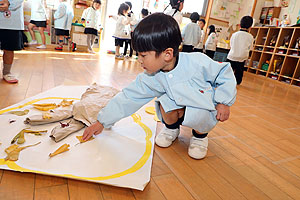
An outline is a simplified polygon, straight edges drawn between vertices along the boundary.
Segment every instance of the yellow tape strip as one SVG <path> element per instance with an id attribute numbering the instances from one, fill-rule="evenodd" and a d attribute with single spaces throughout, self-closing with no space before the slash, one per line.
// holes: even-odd
<path id="1" fill-rule="evenodd" d="M 142 168 L 150 157 L 152 149 L 152 143 L 150 139 L 152 138 L 152 133 L 151 129 L 141 122 L 141 116 L 135 113 L 131 116 L 133 119 L 135 123 L 142 127 L 146 134 L 145 141 L 146 139 L 146 148 L 144 153 L 140 159 L 131 167 L 127 169 L 126 170 L 112 175 L 99 177 L 82 177 L 69 174 L 56 174 L 48 173 L 40 171 L 32 170 L 24 168 L 16 164 L 15 162 L 11 161 L 5 161 L 4 159 L 0 159 L 0 165 L 6 165 L 11 169 L 16 171 L 25 172 L 44 174 L 63 177 L 93 181 L 98 181 L 111 179 L 116 178 L 130 174 L 135 172 Z M 53 99 L 71 99 L 80 100 L 76 98 L 72 98 L 50 97 L 46 97 L 48 98 L 37 99 L 26 103 L 20 106 L 0 111 L 0 114 L 24 107 L 35 103 L 42 100 Z"/>

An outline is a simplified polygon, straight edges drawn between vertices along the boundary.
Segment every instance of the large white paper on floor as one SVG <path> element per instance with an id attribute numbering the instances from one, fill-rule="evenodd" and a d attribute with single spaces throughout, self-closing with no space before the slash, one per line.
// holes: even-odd
<path id="1" fill-rule="evenodd" d="M 58 122 L 50 124 L 35 126 L 28 126 L 23 123 L 26 117 L 41 112 L 32 107 L 31 103 L 59 103 L 64 98 L 76 98 L 75 102 L 78 101 L 87 88 L 86 86 L 60 86 L 23 101 L 0 111 L 0 125 L 1 129 L 0 136 L 0 168 L 3 169 L 16 171 L 37 173 L 76 179 L 142 190 L 150 180 L 150 174 L 151 170 L 156 123 L 153 119 L 153 115 L 146 114 L 143 107 L 133 115 L 118 122 L 109 130 L 105 130 L 93 140 L 85 143 L 76 145 L 78 141 L 75 137 L 83 134 L 84 129 L 74 133 L 56 144 L 49 136 L 52 128 L 58 125 Z M 20 152 L 19 160 L 15 162 L 9 161 L 3 161 L 7 154 L 3 151 L 12 144 L 10 144 L 12 139 L 18 132 L 28 127 L 33 130 L 48 130 L 48 133 L 41 136 L 36 136 L 32 134 L 25 134 L 26 142 L 19 146 L 24 146 L 41 142 L 39 145 L 25 149 Z M 53 152 L 58 148 L 65 143 L 70 144 L 70 150 L 49 159 L 49 153 Z M 12 114 L 8 114 L 8 109 L 17 108 L 12 110 L 19 110 L 30 109 L 29 115 L 21 116 L 17 116 Z M 10 118 L 17 121 L 13 123 L 9 123 Z"/>

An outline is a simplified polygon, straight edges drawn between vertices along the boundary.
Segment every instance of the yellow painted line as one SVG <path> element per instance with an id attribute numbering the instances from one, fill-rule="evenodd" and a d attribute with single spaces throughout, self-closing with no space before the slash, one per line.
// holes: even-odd
<path id="1" fill-rule="evenodd" d="M 135 113 L 135 114 L 131 115 L 135 123 L 142 127 L 146 134 L 145 140 L 146 142 L 146 147 L 145 151 L 140 159 L 134 164 L 129 168 L 121 172 L 112 175 L 96 177 L 84 177 L 68 174 L 58 174 L 48 173 L 40 171 L 27 169 L 20 166 L 15 163 L 16 162 L 10 161 L 5 161 L 4 159 L 0 159 L 0 165 L 5 165 L 9 168 L 13 170 L 23 172 L 27 172 L 57 176 L 76 179 L 91 181 L 96 181 L 107 180 L 124 176 L 135 172 L 142 168 L 144 166 L 151 155 L 152 147 L 152 143 L 150 139 L 152 138 L 152 132 L 150 128 L 143 123 L 141 121 L 141 116 Z M 42 100 L 53 99 L 71 99 L 80 100 L 76 98 L 72 98 L 50 97 L 46 97 L 48 98 L 43 98 L 34 100 L 26 103 L 20 106 L 0 111 L 0 114 L 24 107 L 35 103 Z"/>

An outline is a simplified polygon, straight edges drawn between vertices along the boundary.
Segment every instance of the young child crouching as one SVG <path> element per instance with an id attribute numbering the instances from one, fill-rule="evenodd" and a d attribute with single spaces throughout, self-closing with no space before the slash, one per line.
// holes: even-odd
<path id="1" fill-rule="evenodd" d="M 108 128 L 121 119 L 131 115 L 155 97 L 157 97 L 155 104 L 157 114 L 160 120 L 164 123 L 165 127 L 160 131 L 156 137 L 155 142 L 159 147 L 169 147 L 178 136 L 180 132 L 180 125 L 186 126 L 192 128 L 193 137 L 191 138 L 188 153 L 193 159 L 201 159 L 205 157 L 207 153 L 208 142 L 207 135 L 216 125 L 218 121 L 224 121 L 229 118 L 230 106 L 234 103 L 236 95 L 236 83 L 234 75 L 229 63 L 219 63 L 214 61 L 204 54 L 198 53 L 179 53 L 178 48 L 182 40 L 180 30 L 176 21 L 170 16 L 160 13 L 156 13 L 147 17 L 140 22 L 134 31 L 132 37 L 133 49 L 138 52 L 139 56 L 138 60 L 145 72 L 138 75 L 135 81 L 125 88 L 118 94 L 99 112 L 98 121 L 86 129 L 83 136 L 83 140 L 87 140 L 94 134 L 96 135 L 102 132 L 103 128 Z"/>

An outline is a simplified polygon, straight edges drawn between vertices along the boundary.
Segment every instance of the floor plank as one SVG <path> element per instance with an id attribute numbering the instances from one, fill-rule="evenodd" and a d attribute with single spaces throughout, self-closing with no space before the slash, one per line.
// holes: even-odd
<path id="1" fill-rule="evenodd" d="M 101 192 L 100 185 L 96 183 L 85 182 L 76 180 L 73 180 L 69 179 L 68 182 L 68 188 L 69 192 L 70 200 L 83 200 L 87 199 L 96 200 L 103 200 L 102 194 Z"/>
<path id="2" fill-rule="evenodd" d="M 68 187 L 67 184 L 63 184 L 65 185 L 61 185 L 49 187 L 40 188 L 35 190 L 35 195 L 34 199 L 37 200 L 54 200 L 52 199 L 59 200 L 65 200 L 69 199 L 68 191 Z"/>
<path id="3" fill-rule="evenodd" d="M 33 199 L 34 191 L 34 186 L 35 174 L 28 173 L 24 173 L 9 171 L 5 170 L 3 174 L 0 186 L 0 199 L 11 200 L 16 200 Z"/>
<path id="4" fill-rule="evenodd" d="M 183 186 L 179 181 L 173 174 L 168 174 L 170 175 L 166 175 L 158 176 L 153 178 L 155 182 L 158 186 L 159 188 L 167 199 L 177 200 L 181 200 L 183 199 L 187 200 L 190 199 L 194 199 L 188 191 Z"/>

